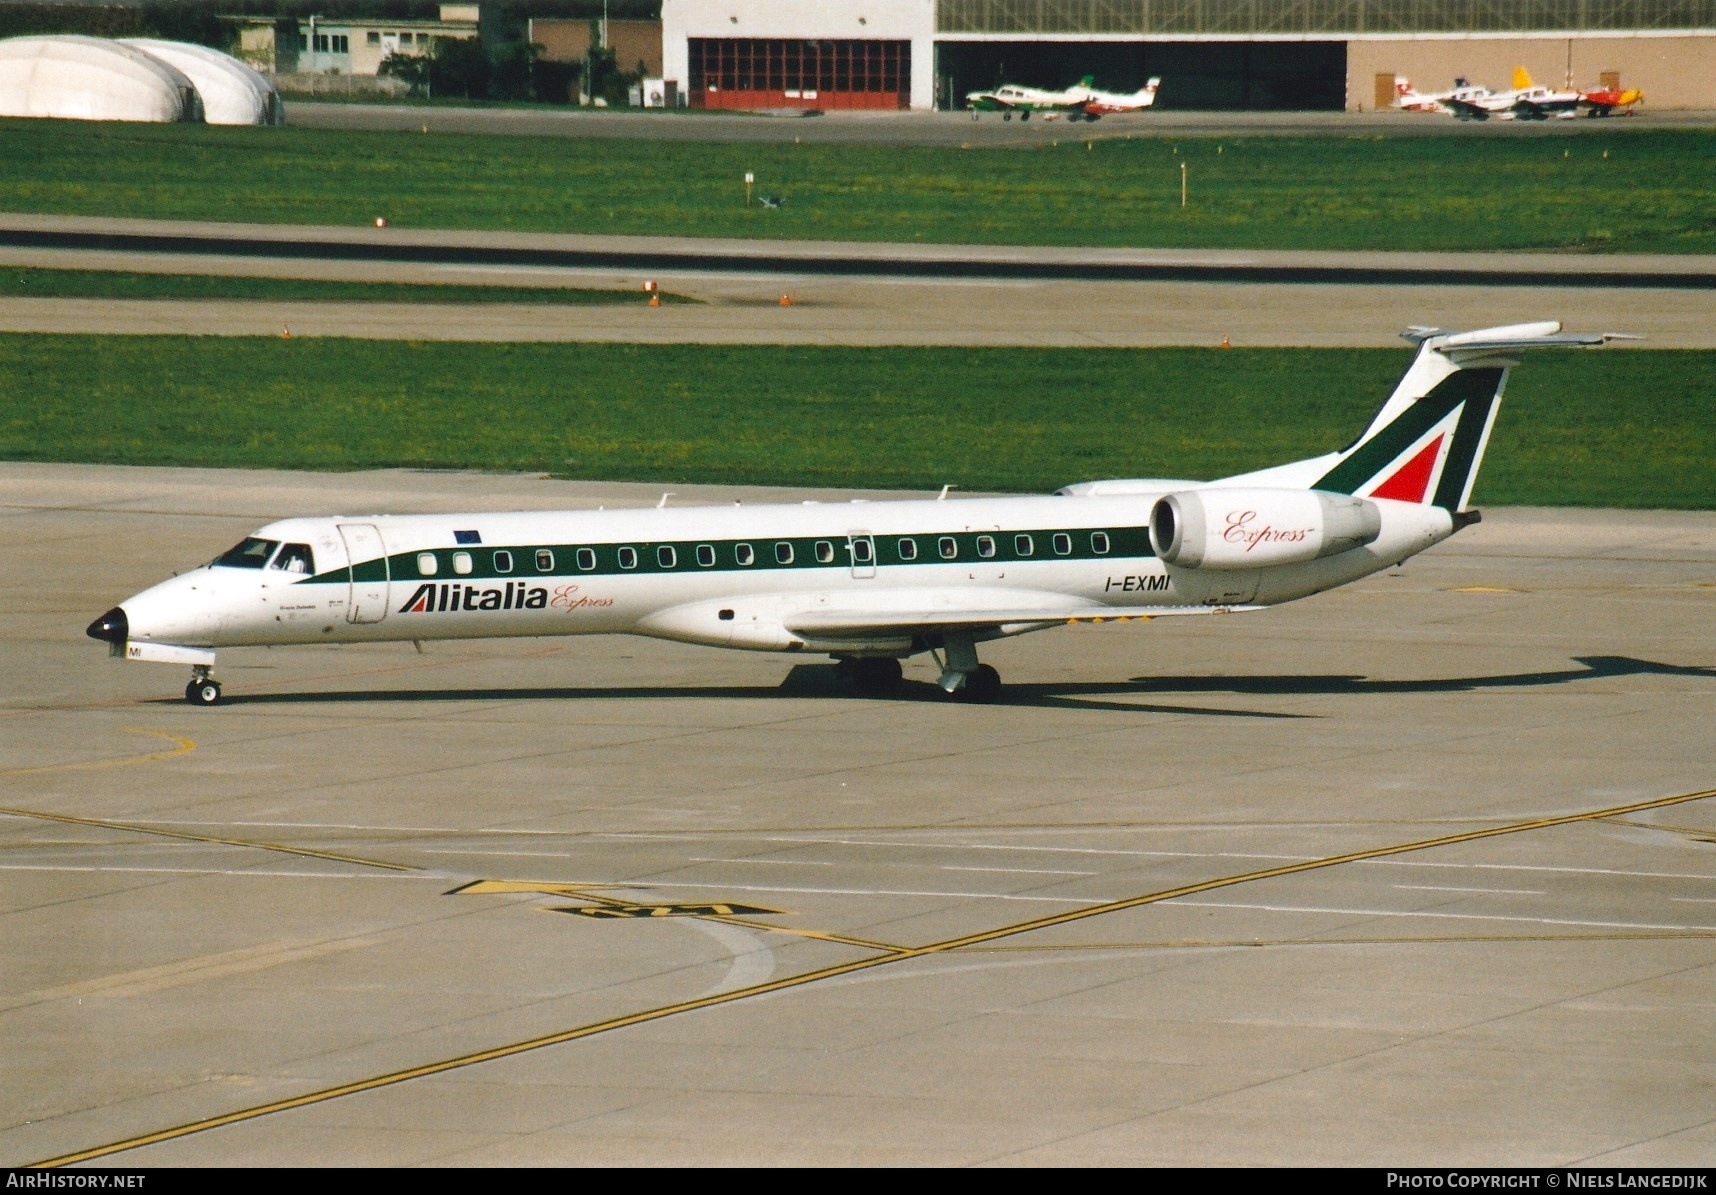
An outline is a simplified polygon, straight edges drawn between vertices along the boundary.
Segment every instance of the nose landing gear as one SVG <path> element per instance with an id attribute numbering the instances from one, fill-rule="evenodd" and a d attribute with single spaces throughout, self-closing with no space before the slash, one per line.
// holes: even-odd
<path id="1" fill-rule="evenodd" d="M 192 669 L 192 678 L 185 688 L 185 699 L 193 705 L 212 706 L 221 701 L 221 685 L 209 675 L 209 667 L 204 665 L 195 665 Z"/>
<path id="2" fill-rule="evenodd" d="M 986 704 L 996 702 L 1001 696 L 1002 686 L 998 671 L 991 666 L 978 662 L 974 642 L 969 634 L 950 634 L 945 639 L 941 661 L 944 669 L 937 683 L 950 697 L 972 703 Z"/>

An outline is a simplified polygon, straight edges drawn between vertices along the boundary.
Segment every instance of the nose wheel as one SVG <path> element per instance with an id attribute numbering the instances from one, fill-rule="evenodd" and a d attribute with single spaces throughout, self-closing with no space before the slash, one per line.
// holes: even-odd
<path id="1" fill-rule="evenodd" d="M 221 684 L 209 676 L 206 667 L 198 666 L 193 668 L 193 679 L 186 685 L 185 698 L 190 704 L 201 706 L 213 706 L 221 701 Z"/>

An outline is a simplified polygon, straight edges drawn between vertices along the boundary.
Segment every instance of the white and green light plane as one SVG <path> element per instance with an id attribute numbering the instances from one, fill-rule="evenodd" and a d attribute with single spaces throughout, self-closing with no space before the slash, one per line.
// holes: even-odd
<path id="1" fill-rule="evenodd" d="M 1075 622 L 1253 610 L 1309 596 L 1396 565 L 1479 519 L 1468 503 L 1508 375 L 1522 349 L 1600 345 L 1618 334 L 1568 334 L 1546 321 L 1455 334 L 1431 328 L 1407 329 L 1419 352 L 1392 394 L 1351 446 L 1321 456 L 1209 482 L 1139 479 L 1084 482 L 1041 496 L 610 510 L 295 518 L 271 523 L 209 563 L 127 598 L 86 630 L 121 658 L 191 665 L 188 701 L 213 706 L 222 690 L 211 674 L 217 649 L 229 647 L 619 633 L 721 647 L 833 656 L 839 675 L 862 692 L 885 692 L 901 678 L 901 659 L 931 653 L 946 693 L 979 702 L 1000 696 L 1000 676 L 976 657 L 981 642 Z"/>

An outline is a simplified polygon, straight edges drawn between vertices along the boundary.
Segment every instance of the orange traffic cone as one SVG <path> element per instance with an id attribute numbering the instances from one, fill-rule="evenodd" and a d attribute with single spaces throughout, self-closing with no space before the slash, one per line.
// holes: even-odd
<path id="1" fill-rule="evenodd" d="M 289 339 L 293 337 L 288 326 L 283 325 L 281 336 L 282 339 Z"/>
<path id="2" fill-rule="evenodd" d="M 780 300 L 779 306 L 786 307 L 794 305 L 794 300 L 788 295 L 783 295 Z"/>
<path id="3" fill-rule="evenodd" d="M 1231 348 L 1230 338 L 1226 335 L 1224 335 L 1219 346 L 1224 349 Z"/>
<path id="4" fill-rule="evenodd" d="M 652 293 L 647 305 L 651 307 L 659 307 L 661 304 L 659 294 L 655 293 Z"/>

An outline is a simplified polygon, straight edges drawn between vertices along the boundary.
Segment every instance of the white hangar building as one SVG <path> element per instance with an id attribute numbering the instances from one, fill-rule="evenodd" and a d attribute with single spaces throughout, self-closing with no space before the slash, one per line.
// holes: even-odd
<path id="1" fill-rule="evenodd" d="M 115 41 L 75 35 L 22 37 L 0 40 L 0 115 L 94 120 L 167 122 L 202 119 L 202 102 L 194 83 L 181 71 L 140 50 Z"/>
<path id="2" fill-rule="evenodd" d="M 210 124 L 237 125 L 278 125 L 283 123 L 283 106 L 278 92 L 268 78 L 235 57 L 199 44 L 143 38 L 122 39 L 122 43 L 140 50 L 174 67 L 190 79 L 201 97 L 205 121 Z"/>
<path id="3" fill-rule="evenodd" d="M 22 36 L 0 41 L 0 115 L 107 121 L 171 122 L 189 121 L 230 124 L 282 124 L 283 108 L 277 90 L 265 77 L 232 57 L 200 45 L 144 39 L 113 40 L 74 35 Z"/>
<path id="4" fill-rule="evenodd" d="M 1612 81 L 1644 89 L 1650 108 L 1716 108 L 1716 0 L 662 0 L 663 75 L 689 106 L 707 108 L 959 108 L 966 93 L 1010 82 L 1058 89 L 1091 74 L 1105 90 L 1132 91 L 1152 75 L 1163 78 L 1158 107 L 1193 109 L 1367 110 L 1388 102 L 1395 74 L 1408 76 L 1421 90 L 1445 89 L 1458 75 L 1495 88 L 1508 87 L 1514 67 L 1524 66 L 1539 83 L 1588 87 Z"/>

